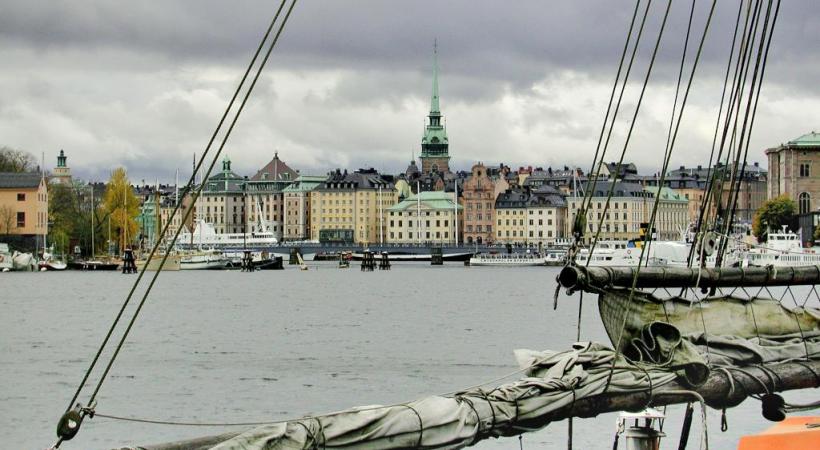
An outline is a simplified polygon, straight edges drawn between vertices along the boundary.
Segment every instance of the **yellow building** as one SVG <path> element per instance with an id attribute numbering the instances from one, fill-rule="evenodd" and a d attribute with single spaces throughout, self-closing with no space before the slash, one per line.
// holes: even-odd
<path id="1" fill-rule="evenodd" d="M 323 183 L 310 192 L 310 239 L 322 242 L 351 242 L 366 245 L 372 243 L 381 243 L 386 242 L 387 225 L 386 218 L 387 209 L 397 202 L 398 194 L 394 186 L 385 180 L 373 169 L 364 169 L 351 173 L 337 171 L 331 173 Z"/>
<path id="2" fill-rule="evenodd" d="M 607 209 L 606 207 L 607 197 L 610 187 L 610 182 L 602 182 L 594 189 L 587 214 L 587 228 L 585 234 L 585 240 L 588 244 L 595 236 L 600 226 L 600 240 L 627 240 L 639 238 L 641 224 L 649 222 L 655 198 L 659 191 L 657 187 L 644 187 L 639 184 L 617 182 Z M 689 201 L 680 194 L 665 187 L 660 189 L 660 197 L 655 223 L 655 240 L 678 240 L 689 225 Z M 565 224 L 566 236 L 570 236 L 575 217 L 583 199 L 583 190 L 579 190 L 577 197 L 567 198 L 568 207 L 568 216 Z"/>
<path id="3" fill-rule="evenodd" d="M 0 235 L 18 235 L 27 237 L 40 236 L 47 234 L 48 212 L 48 197 L 47 186 L 41 173 L 10 173 L 2 172 L 0 176 Z"/>
<path id="4" fill-rule="evenodd" d="M 426 191 L 409 197 L 388 209 L 388 243 L 413 244 L 456 244 L 458 236 L 462 229 L 462 206 L 456 204 L 453 192 L 433 191 Z"/>
<path id="5" fill-rule="evenodd" d="M 565 230 L 566 202 L 563 195 L 556 189 L 549 186 L 543 186 L 535 190 L 521 189 L 510 189 L 499 195 L 496 199 L 493 218 L 495 227 L 495 242 L 500 243 L 527 247 L 546 246 L 554 244 L 557 239 L 564 237 Z"/>

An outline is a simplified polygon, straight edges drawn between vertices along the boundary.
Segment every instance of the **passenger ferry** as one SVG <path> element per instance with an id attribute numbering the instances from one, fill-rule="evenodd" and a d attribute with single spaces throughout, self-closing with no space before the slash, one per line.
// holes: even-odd
<path id="1" fill-rule="evenodd" d="M 797 266 L 820 265 L 820 253 L 816 253 L 813 248 L 803 248 L 800 237 L 795 233 L 787 232 L 785 225 L 781 233 L 769 233 L 767 242 L 764 245 L 755 247 L 748 251 L 745 256 L 746 265 L 751 266 L 773 266 L 777 267 L 790 266 Z"/>
<path id="2" fill-rule="evenodd" d="M 268 230 L 267 227 L 261 227 L 261 231 L 246 233 L 216 233 L 214 225 L 199 219 L 193 233 L 183 230 L 179 236 L 177 246 L 181 248 L 242 248 L 245 246 L 253 248 L 275 246 L 279 243 L 274 233 Z"/>
<path id="3" fill-rule="evenodd" d="M 469 260 L 469 266 L 489 266 L 508 267 L 531 266 L 543 266 L 547 264 L 547 260 L 545 256 L 532 253 L 500 253 L 496 254 L 490 253 L 483 253 L 472 256 Z"/>

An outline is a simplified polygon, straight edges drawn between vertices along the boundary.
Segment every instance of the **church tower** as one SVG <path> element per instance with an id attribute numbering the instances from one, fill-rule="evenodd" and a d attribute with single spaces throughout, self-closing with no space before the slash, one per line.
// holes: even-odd
<path id="1" fill-rule="evenodd" d="M 432 172 L 446 173 L 450 171 L 449 164 L 450 158 L 448 148 L 449 145 L 446 130 L 442 123 L 442 116 L 439 104 L 438 70 L 437 57 L 437 45 L 434 45 L 433 79 L 431 107 L 421 144 L 422 150 L 420 158 L 423 173 L 428 174 Z"/>
<path id="2" fill-rule="evenodd" d="M 56 183 L 65 184 L 70 183 L 72 178 L 70 169 L 67 165 L 67 158 L 65 155 L 64 150 L 61 149 L 58 157 L 57 158 L 57 165 L 54 170 L 51 177 Z"/>

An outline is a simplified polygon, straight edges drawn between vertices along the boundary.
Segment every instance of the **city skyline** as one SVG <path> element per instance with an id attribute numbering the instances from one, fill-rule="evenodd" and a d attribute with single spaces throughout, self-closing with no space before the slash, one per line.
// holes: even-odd
<path id="1" fill-rule="evenodd" d="M 260 84 L 225 151 L 235 162 L 236 172 L 251 174 L 278 151 L 283 159 L 306 174 L 323 174 L 335 168 L 373 167 L 388 173 L 402 172 L 413 155 L 419 156 L 423 126 L 429 107 L 434 38 L 438 39 L 442 110 L 447 119 L 453 170 L 468 170 L 473 162 L 548 167 L 576 166 L 588 170 L 633 5 L 601 3 L 546 5 L 528 1 L 498 12 L 487 3 L 469 9 L 464 2 L 439 3 L 421 2 L 400 6 L 364 1 L 339 5 L 298 4 Z M 172 181 L 177 168 L 186 180 L 194 153 L 200 154 L 275 4 L 248 1 L 236 8 L 215 2 L 197 3 L 196 12 L 185 2 L 138 5 L 126 11 L 101 1 L 78 8 L 65 4 L 42 6 L 12 1 L 0 21 L 0 52 L 10 68 L 0 75 L 0 87 L 8 94 L 0 109 L 2 144 L 45 156 L 48 169 L 61 148 L 66 150 L 76 177 L 103 181 L 115 166 L 128 167 L 132 180 Z M 816 129 L 810 112 L 819 106 L 817 49 L 802 43 L 817 41 L 816 14 L 809 1 L 783 4 L 751 144 L 750 160 L 766 165 L 763 150 Z M 714 126 L 721 79 L 736 7 L 719 7 L 701 63 L 672 166 L 706 164 Z M 661 160 L 655 154 L 665 141 L 669 110 L 685 14 L 674 14 L 636 130 L 628 158 L 637 162 L 642 173 L 656 172 Z M 697 7 L 694 30 L 702 26 L 707 4 Z M 649 27 L 656 26 L 662 5 L 655 5 Z M 644 68 L 638 64 L 633 80 L 642 76 Z M 368 21 L 355 20 L 366 9 Z M 791 69 L 800 61 L 799 74 Z"/>

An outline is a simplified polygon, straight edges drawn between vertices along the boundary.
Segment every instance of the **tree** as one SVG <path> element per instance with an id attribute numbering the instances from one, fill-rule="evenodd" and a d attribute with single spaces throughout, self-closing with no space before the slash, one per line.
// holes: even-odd
<path id="1" fill-rule="evenodd" d="M 34 171 L 37 167 L 36 158 L 31 154 L 25 151 L 19 150 L 5 146 L 0 147 L 0 172 L 27 172 Z"/>
<path id="2" fill-rule="evenodd" d="M 11 234 L 11 230 L 15 227 L 15 212 L 9 205 L 4 205 L 0 207 L 0 234 L 5 235 Z"/>
<path id="3" fill-rule="evenodd" d="M 136 217 L 138 216 L 140 207 L 139 201 L 134 193 L 124 168 L 119 168 L 114 170 L 106 187 L 101 208 L 104 217 L 110 219 L 112 232 L 116 234 L 120 252 L 134 241 L 137 231 Z"/>
<path id="4" fill-rule="evenodd" d="M 765 241 L 768 230 L 778 230 L 781 226 L 790 224 L 797 208 L 795 202 L 786 195 L 782 195 L 764 202 L 756 212 L 753 221 L 753 232 L 759 242 Z"/>

